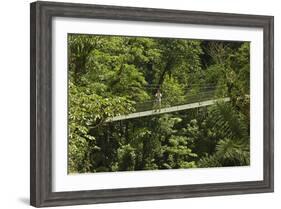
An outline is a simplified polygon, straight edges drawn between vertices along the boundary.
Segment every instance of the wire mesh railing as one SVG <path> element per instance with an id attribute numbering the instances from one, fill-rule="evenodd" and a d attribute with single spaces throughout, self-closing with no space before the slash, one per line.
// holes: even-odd
<path id="1" fill-rule="evenodd" d="M 174 95 L 165 96 L 165 93 L 161 98 L 161 99 L 155 97 L 155 98 L 150 100 L 138 102 L 136 102 L 135 106 L 134 104 L 135 112 L 139 112 L 151 110 L 159 110 L 163 108 L 167 108 L 169 107 L 183 105 L 193 103 L 200 102 L 216 98 L 216 89 L 209 89 L 202 91 L 198 92 L 198 91 L 188 93 L 180 96 Z"/>

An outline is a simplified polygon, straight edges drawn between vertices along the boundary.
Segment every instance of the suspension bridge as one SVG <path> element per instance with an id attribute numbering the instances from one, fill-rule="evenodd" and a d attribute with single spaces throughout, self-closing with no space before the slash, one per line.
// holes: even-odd
<path id="1" fill-rule="evenodd" d="M 183 96 L 177 96 L 171 94 L 165 97 L 165 91 L 163 94 L 163 99 L 161 99 L 161 103 L 157 103 L 155 99 L 141 102 L 134 104 L 135 111 L 131 113 L 124 115 L 120 115 L 107 119 L 107 122 L 110 122 L 130 119 L 162 114 L 167 113 L 175 112 L 190 109 L 213 105 L 218 102 L 226 102 L 230 101 L 230 97 L 218 98 L 216 96 L 216 88 L 219 86 L 203 86 L 205 87 L 200 87 L 200 91 L 192 92 L 192 89 L 189 89 L 189 93 Z M 150 87 L 153 91 L 156 87 Z"/>

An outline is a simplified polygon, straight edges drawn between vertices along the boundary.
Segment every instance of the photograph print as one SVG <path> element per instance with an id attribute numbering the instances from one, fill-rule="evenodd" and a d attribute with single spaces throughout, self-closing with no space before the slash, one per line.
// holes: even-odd
<path id="1" fill-rule="evenodd" d="M 122 36 L 87 34 L 68 34 L 68 174 L 83 173 L 153 170 L 172 169 L 189 169 L 221 167 L 250 166 L 250 42 L 190 39 Z"/>

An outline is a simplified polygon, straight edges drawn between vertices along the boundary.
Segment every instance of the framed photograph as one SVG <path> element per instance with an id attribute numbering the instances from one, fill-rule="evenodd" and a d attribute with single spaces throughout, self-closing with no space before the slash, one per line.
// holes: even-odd
<path id="1" fill-rule="evenodd" d="M 273 156 L 273 51 L 273 16 L 266 16 L 189 11 L 48 2 L 31 2 L 31 103 L 30 128 L 31 140 L 30 193 L 31 205 L 38 207 L 162 199 L 272 192 L 274 187 Z"/>

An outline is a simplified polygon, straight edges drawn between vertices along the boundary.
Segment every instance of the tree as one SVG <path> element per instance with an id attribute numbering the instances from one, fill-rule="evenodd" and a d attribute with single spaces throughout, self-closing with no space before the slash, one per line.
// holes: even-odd
<path id="1" fill-rule="evenodd" d="M 249 43 L 209 41 L 163 38 L 132 37 L 70 34 L 68 38 L 68 58 L 69 80 L 68 84 L 69 100 L 68 118 L 69 130 L 69 150 L 68 157 L 69 167 L 68 171 L 72 173 L 167 169 L 203 167 L 248 165 L 250 157 L 249 136 L 250 121 L 249 116 L 249 77 L 250 73 L 249 60 Z M 213 106 L 120 121 L 110 122 L 110 118 L 135 112 L 154 109 L 155 93 L 159 90 L 163 93 L 162 106 L 167 107 L 215 98 L 228 97 L 232 100 L 228 103 L 219 103 Z"/>

